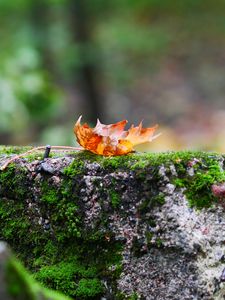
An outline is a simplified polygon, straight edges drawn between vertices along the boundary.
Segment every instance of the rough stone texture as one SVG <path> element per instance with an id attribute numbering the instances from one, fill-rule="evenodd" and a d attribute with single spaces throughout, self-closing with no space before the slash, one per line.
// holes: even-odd
<path id="1" fill-rule="evenodd" d="M 105 275 L 98 275 L 105 287 L 99 299 L 136 299 L 157 300 L 225 299 L 225 213 L 222 198 L 217 199 L 211 190 L 212 184 L 220 184 L 224 177 L 224 157 L 219 155 L 192 153 L 168 154 L 153 157 L 135 154 L 121 158 L 100 158 L 94 155 L 65 155 L 61 157 L 54 156 L 43 161 L 33 159 L 29 163 L 26 158 L 17 160 L 13 171 L 15 176 L 24 172 L 22 185 L 26 187 L 23 197 L 25 214 L 37 235 L 44 232 L 49 235 L 49 240 L 57 238 L 58 228 L 74 233 L 68 236 L 69 242 L 75 242 L 92 232 L 100 233 L 106 243 L 118 243 L 122 244 L 121 257 L 122 268 L 114 283 Z M 80 221 L 73 220 L 74 226 L 66 216 L 60 224 L 55 221 L 55 209 L 57 202 L 64 201 L 69 194 L 71 203 L 76 203 L 77 209 L 72 212 Z M 19 198 L 15 187 L 5 190 L 0 178 L 0 201 Z M 206 203 L 206 207 L 197 208 L 188 201 L 193 199 L 197 204 L 200 193 L 209 196 L 211 203 Z M 196 195 L 191 199 L 187 199 L 185 195 L 199 179 L 201 174 L 203 182 L 203 188 L 196 189 Z M 187 180 L 191 182 L 190 186 L 180 186 L 176 184 L 176 179 Z M 49 198 L 48 189 L 57 193 L 56 198 Z M 112 273 L 117 266 L 112 263 L 108 268 Z M 7 240 L 7 236 L 0 232 L 0 238 Z M 2 156 L 2 165 L 8 157 Z M 11 243 L 16 252 L 20 249 Z M 90 295 L 86 299 L 96 299 Z M 1 173 L 6 174 L 7 168 Z M 209 173 L 215 170 L 215 175 Z"/>
<path id="2" fill-rule="evenodd" d="M 220 282 L 220 277 L 225 267 L 224 261 L 225 245 L 225 215 L 221 208 L 208 209 L 200 212 L 188 207 L 187 202 L 181 193 L 175 193 L 166 197 L 166 201 L 164 205 L 159 208 L 153 209 L 150 217 L 156 221 L 156 226 L 147 230 L 154 231 L 154 238 L 150 241 L 154 245 L 159 237 L 162 249 L 151 249 L 148 254 L 145 254 L 139 258 L 133 257 L 125 261 L 125 266 L 122 277 L 119 281 L 120 288 L 126 292 L 136 291 L 145 297 L 145 299 L 223 299 L 224 284 Z M 142 228 L 138 231 L 145 232 L 146 228 Z M 137 237 L 141 239 L 141 234 Z"/>

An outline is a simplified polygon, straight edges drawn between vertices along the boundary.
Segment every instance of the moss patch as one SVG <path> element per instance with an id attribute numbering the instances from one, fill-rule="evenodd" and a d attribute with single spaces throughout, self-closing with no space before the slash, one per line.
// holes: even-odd
<path id="1" fill-rule="evenodd" d="M 208 207 L 217 202 L 218 199 L 214 196 L 211 189 L 212 185 L 216 183 L 225 182 L 225 173 L 221 165 L 221 157 L 213 155 L 202 155 L 195 160 L 191 159 L 187 169 L 187 161 L 184 167 L 182 160 L 180 163 L 179 161 L 180 167 L 178 164 L 178 178 L 173 179 L 173 183 L 179 188 L 185 188 L 185 193 L 191 207 L 195 207 L 199 208 Z M 188 172 L 188 168 L 192 168 L 192 173 L 191 176 Z"/>
<path id="2" fill-rule="evenodd" d="M 38 299 L 49 300 L 67 300 L 71 299 L 59 293 L 46 289 L 42 287 L 36 282 L 32 278 L 23 267 L 21 263 L 13 257 L 10 257 L 6 264 L 6 280 L 8 292 L 14 299 L 21 300 L 27 299 L 25 300 L 34 300 Z"/>
<path id="3" fill-rule="evenodd" d="M 4 196 L 4 195 L 8 197 L 14 197 L 16 196 L 17 199 L 24 199 L 27 193 L 28 182 L 27 181 L 27 172 L 24 168 L 20 168 L 20 170 L 18 170 L 14 164 L 10 164 L 7 169 L 3 172 L 0 171 L 0 179 L 1 195 Z M 14 194 L 15 189 L 17 192 L 15 196 Z"/>
<path id="4" fill-rule="evenodd" d="M 97 161 L 103 169 L 112 170 L 132 170 L 137 178 L 146 181 L 148 178 L 147 172 L 151 173 L 156 185 L 158 180 L 160 180 L 158 173 L 159 167 L 163 165 L 167 170 L 167 175 L 177 187 L 185 187 L 186 189 L 185 193 L 189 202 L 190 206 L 199 208 L 208 207 L 217 200 L 212 194 L 211 189 L 212 184 L 223 182 L 225 181 L 225 173 L 222 169 L 220 163 L 223 158 L 222 156 L 215 153 L 211 153 L 198 151 L 184 151 L 160 153 L 134 153 L 123 156 L 113 157 L 104 157 L 92 154 L 85 151 L 81 154 L 75 154 L 75 157 L 80 157 L 80 155 L 88 161 L 92 162 Z M 119 202 L 119 198 L 113 190 L 110 196 L 113 203 Z M 155 195 L 155 202 L 164 202 L 162 192 L 159 196 Z M 192 176 L 188 175 L 188 170 L 193 162 L 194 175 Z M 171 173 L 170 168 L 171 164 L 174 165 L 177 175 L 176 177 Z"/>
<path id="5" fill-rule="evenodd" d="M 96 278 L 96 269 L 89 267 L 85 268 L 85 266 L 80 265 L 78 261 L 74 257 L 71 261 L 63 262 L 50 266 L 45 266 L 41 268 L 39 272 L 35 276 L 35 278 L 42 282 L 47 286 L 50 286 L 56 290 L 60 290 L 66 294 L 73 296 L 86 297 L 95 297 L 103 292 L 103 288 L 102 284 L 100 280 Z M 77 277 L 81 279 L 77 281 Z"/>
<path id="6" fill-rule="evenodd" d="M 33 148 L 29 146 L 24 147 L 14 146 L 0 146 L 0 155 L 18 154 L 24 153 L 25 152 Z"/>
<path id="7" fill-rule="evenodd" d="M 39 268 L 35 274 L 35 278 L 46 286 L 64 292 L 64 293 L 77 299 L 99 299 L 100 295 L 102 295 L 105 289 L 101 279 L 106 276 L 108 279 L 116 274 L 116 267 L 113 272 L 109 269 L 111 265 L 120 266 L 121 257 L 120 253 L 122 249 L 113 242 L 104 241 L 99 239 L 95 241 L 89 241 L 81 239 L 75 243 L 66 246 L 62 244 L 57 248 L 56 255 L 50 265 L 46 262 L 50 262 L 48 254 L 43 255 L 42 261 L 40 262 L 42 266 Z"/>
<path id="8" fill-rule="evenodd" d="M 120 195 L 115 190 L 111 190 L 109 193 L 109 197 L 113 208 L 117 208 L 119 205 L 121 201 Z"/>
<path id="9" fill-rule="evenodd" d="M 17 188 L 28 180 L 26 171 L 19 173 L 15 165 L 10 165 L 5 171 L 0 174 L 0 184 L 4 184 L 4 188 L 1 189 L 2 197 L 0 200 L 0 218 L 1 224 L 0 233 L 0 237 L 9 242 L 18 255 L 35 275 L 38 281 L 46 286 L 63 292 L 67 295 L 80 299 L 99 299 L 105 289 L 102 281 L 106 276 L 109 284 L 115 288 L 114 281 L 119 274 L 121 258 L 122 245 L 114 240 L 113 236 L 109 232 L 110 242 L 107 238 L 105 232 L 97 231 L 88 231 L 84 230 L 81 218 L 82 214 L 80 206 L 79 198 L 76 192 L 78 182 L 74 181 L 75 177 L 79 176 L 85 164 L 76 162 L 64 171 L 64 179 L 59 188 L 52 186 L 49 182 L 50 176 L 46 175 L 42 176 L 40 181 L 35 183 L 40 193 L 39 198 L 34 201 L 30 196 L 28 190 L 24 191 Z M 6 198 L 9 192 L 13 199 Z M 46 228 L 46 219 L 48 222 L 50 225 Z M 16 191 L 19 191 L 15 200 Z M 114 268 L 110 269 L 113 264 Z"/>

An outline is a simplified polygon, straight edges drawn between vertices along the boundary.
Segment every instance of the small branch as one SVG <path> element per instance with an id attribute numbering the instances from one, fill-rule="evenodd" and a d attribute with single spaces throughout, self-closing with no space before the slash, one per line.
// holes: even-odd
<path id="1" fill-rule="evenodd" d="M 49 157 L 50 152 L 51 150 L 51 146 L 50 145 L 46 145 L 45 152 L 44 153 L 43 160 Z"/>
<path id="2" fill-rule="evenodd" d="M 32 153 L 38 151 L 46 150 L 46 146 L 39 146 L 20 154 L 15 156 L 10 159 L 1 167 L 0 166 L 0 171 L 2 171 L 7 168 L 8 165 L 18 159 L 22 157 Z M 84 149 L 80 147 L 64 146 L 51 146 L 51 149 L 56 149 L 58 151 L 79 151 Z"/>

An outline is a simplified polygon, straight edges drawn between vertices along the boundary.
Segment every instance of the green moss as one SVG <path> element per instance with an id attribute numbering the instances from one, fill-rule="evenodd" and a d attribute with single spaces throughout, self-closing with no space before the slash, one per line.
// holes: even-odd
<path id="1" fill-rule="evenodd" d="M 185 170 L 185 166 L 186 166 L 188 162 L 194 158 L 200 159 L 206 161 L 210 160 L 209 156 L 213 158 L 212 159 L 218 158 L 220 156 L 218 154 L 198 151 L 178 151 L 176 152 L 172 152 L 150 153 L 144 153 L 132 154 L 128 156 L 129 158 L 126 163 L 126 166 L 131 168 L 132 170 L 141 169 L 163 165 L 168 166 L 172 164 L 174 164 L 177 169 L 177 171 L 180 171 Z"/>
<path id="2" fill-rule="evenodd" d="M 31 153 L 23 156 L 23 160 L 24 158 L 27 162 L 31 162 L 35 160 L 43 160 L 44 151 L 38 151 Z M 50 157 L 53 155 L 50 153 L 49 157 Z"/>
<path id="3" fill-rule="evenodd" d="M 79 281 L 76 279 L 85 277 L 88 275 L 90 276 L 89 280 L 90 279 L 97 274 L 89 269 L 85 269 L 84 266 L 80 266 L 78 261 L 77 263 L 74 256 L 73 261 L 69 262 L 61 262 L 57 264 L 50 266 L 45 266 L 41 268 L 39 272 L 35 276 L 35 278 L 43 283 L 47 286 L 49 286 L 56 290 L 60 290 L 68 295 L 73 296 L 77 296 L 77 291 L 79 287 Z M 87 278 L 84 280 L 88 280 Z"/>
<path id="4" fill-rule="evenodd" d="M 104 156 L 94 154 L 88 151 L 81 151 L 77 152 L 72 152 L 68 154 L 76 159 L 68 169 L 68 173 L 72 174 L 70 171 L 73 169 L 81 169 L 84 165 L 84 161 L 95 162 L 99 163 L 104 168 L 114 169 L 130 167 L 132 170 L 145 168 L 149 166 L 159 166 L 159 165 L 172 162 L 181 166 L 183 162 L 184 164 L 194 157 L 208 160 L 208 156 L 214 157 L 218 157 L 218 154 L 199 151 L 185 151 L 154 153 L 143 153 L 145 152 L 137 153 L 131 153 L 127 155 L 111 157 L 102 157 Z M 31 147 L 16 147 L 0 146 L 0 154 L 21 154 L 33 148 Z M 51 151 L 52 155 L 60 156 L 61 154 L 66 155 L 62 150 L 62 153 Z M 30 154 L 25 157 L 31 156 L 34 154 Z M 40 156 L 40 152 L 36 153 Z"/>
<path id="5" fill-rule="evenodd" d="M 147 231 L 145 234 L 145 235 L 147 242 L 148 247 L 151 247 L 152 245 L 151 241 L 152 242 L 153 235 L 154 236 L 152 232 Z"/>
<path id="6" fill-rule="evenodd" d="M 14 192 L 16 189 L 16 198 L 19 199 L 24 199 L 24 198 L 27 193 L 27 187 L 26 183 L 27 181 L 26 174 L 27 176 L 27 172 L 26 170 L 22 168 L 18 171 L 13 163 L 7 167 L 7 168 L 4 172 L 0 172 L 0 173 L 1 195 L 7 195 L 7 197 L 11 197 L 9 196 L 15 197 Z"/>
<path id="7" fill-rule="evenodd" d="M 208 207 L 217 200 L 216 199 L 211 192 L 212 184 L 225 181 L 224 171 L 222 171 L 218 161 L 222 158 L 218 155 L 219 154 L 195 151 L 181 151 L 179 152 L 155 153 L 149 153 L 131 154 L 120 157 L 105 158 L 100 162 L 104 168 L 118 169 L 119 168 L 123 169 L 128 168 L 132 170 L 136 173 L 136 177 L 142 180 L 146 180 L 146 170 L 149 170 L 153 175 L 156 184 L 159 179 L 158 168 L 160 165 L 164 165 L 168 170 L 168 175 L 173 179 L 173 183 L 178 187 L 186 187 L 186 195 L 190 205 L 199 208 Z M 187 170 L 188 164 L 194 159 L 200 160 L 193 167 L 196 173 L 193 177 L 187 176 Z M 155 196 L 154 202 L 163 204 L 165 195 L 161 194 L 159 196 Z M 178 174 L 178 178 L 171 174 L 169 168 L 172 163 L 174 165 Z M 151 184 L 155 184 L 152 181 Z M 149 206 L 149 203 L 145 204 Z"/>
<path id="8" fill-rule="evenodd" d="M 76 292 L 76 296 L 82 298 L 94 298 L 102 294 L 104 290 L 103 285 L 98 279 L 94 278 L 95 279 L 81 279 L 78 284 L 78 286 Z"/>
<path id="9" fill-rule="evenodd" d="M 172 181 L 175 186 L 179 188 L 184 188 L 185 186 L 185 181 L 183 179 L 179 178 L 176 178 Z"/>
<path id="10" fill-rule="evenodd" d="M 118 292 L 115 296 L 115 300 L 136 300 L 140 299 L 140 298 L 136 292 L 132 293 L 132 295 L 128 296 L 123 293 L 124 292 Z"/>
<path id="11" fill-rule="evenodd" d="M 219 160 L 221 158 L 213 155 L 212 157 L 208 156 L 201 156 L 198 162 L 194 166 L 194 175 L 192 176 L 189 175 L 182 170 L 178 174 L 179 178 L 174 179 L 173 182 L 177 187 L 181 188 L 185 188 L 185 193 L 191 207 L 195 207 L 199 208 L 208 207 L 217 201 L 216 197 L 212 193 L 211 188 L 213 184 L 223 182 L 225 181 L 225 172 L 221 168 Z"/>
<path id="12" fill-rule="evenodd" d="M 125 294 L 119 291 L 115 294 L 115 300 L 122 300 L 126 299 L 125 296 Z"/>
<path id="13" fill-rule="evenodd" d="M 118 207 L 121 202 L 121 198 L 119 194 L 115 190 L 111 190 L 109 193 L 109 198 L 110 196 L 111 203 L 114 209 Z"/>
<path id="14" fill-rule="evenodd" d="M 1 199 L 0 200 L 0 221 L 1 225 L 0 234 L 0 239 L 4 239 L 5 240 L 10 241 L 16 244 L 20 241 L 24 240 L 27 231 L 29 230 L 30 224 L 26 218 L 25 218 L 23 205 L 19 202 L 18 204 L 15 200 Z"/>
<path id="15" fill-rule="evenodd" d="M 62 183 L 61 188 L 57 190 L 48 190 L 48 182 L 41 183 L 42 189 L 42 203 L 46 206 L 44 210 L 51 211 L 51 225 L 54 230 L 54 239 L 48 242 L 44 249 L 39 250 L 39 258 L 35 260 L 34 264 L 37 279 L 47 286 L 64 292 L 68 295 L 81 299 L 98 299 L 104 290 L 101 279 L 106 276 L 113 281 L 118 277 L 121 271 L 120 264 L 122 258 L 121 256 L 122 246 L 118 243 L 113 241 L 113 237 L 109 242 L 106 237 L 106 233 L 98 231 L 85 231 L 82 225 L 79 205 L 79 199 L 76 193 L 76 183 L 74 180 L 74 170 L 70 167 L 72 169 L 66 171 L 65 183 Z M 113 264 L 115 267 L 112 272 L 109 267 Z M 72 166 L 77 170 L 77 165 Z"/>
<path id="16" fill-rule="evenodd" d="M 119 243 L 114 241 L 112 235 L 109 242 L 106 232 L 84 230 L 82 222 L 79 198 L 76 192 L 78 182 L 74 179 L 85 171 L 85 166 L 83 162 L 78 162 L 76 161 L 64 170 L 64 180 L 58 189 L 48 185 L 48 176 L 40 183 L 41 191 L 41 202 L 43 206 L 43 212 L 49 212 L 51 225 L 54 232 L 54 237 L 47 232 L 42 235 L 42 239 L 47 239 L 45 247 L 41 249 L 41 244 L 38 240 L 35 249 L 35 253 L 32 265 L 35 272 L 35 277 L 46 286 L 62 291 L 78 299 L 98 299 L 104 290 L 101 280 L 107 276 L 113 282 L 119 275 L 121 271 L 121 255 L 122 247 Z M 109 268 L 114 265 L 113 271 Z"/>
<path id="17" fill-rule="evenodd" d="M 137 293 L 134 293 L 127 299 L 132 300 L 138 300 L 139 298 Z"/>
<path id="18" fill-rule="evenodd" d="M 138 208 L 138 210 L 140 214 L 144 214 L 152 208 L 157 205 L 163 205 L 165 202 L 165 197 L 164 193 L 160 192 L 155 195 L 153 195 L 150 197 L 143 200 Z"/>
<path id="19" fill-rule="evenodd" d="M 67 176 L 73 178 L 76 176 L 80 175 L 85 173 L 85 162 L 99 162 L 99 163 L 104 159 L 102 156 L 98 155 L 96 155 L 88 151 L 79 151 L 81 152 L 76 152 L 71 155 L 72 156 L 75 158 L 71 165 L 66 168 L 65 167 L 64 174 Z"/>
<path id="20" fill-rule="evenodd" d="M 156 241 L 156 245 L 159 249 L 160 248 L 163 246 L 163 240 L 159 238 L 157 238 Z"/>
<path id="21" fill-rule="evenodd" d="M 8 292 L 14 299 L 21 300 L 34 300 L 38 299 L 49 300 L 69 300 L 69 298 L 53 291 L 48 290 L 43 288 L 38 284 L 32 278 L 23 267 L 14 257 L 10 257 L 6 264 L 6 280 Z"/>
<path id="22" fill-rule="evenodd" d="M 29 146 L 24 147 L 18 146 L 0 146 L 0 155 L 18 154 L 24 153 L 25 152 L 33 148 Z"/>
<path id="23" fill-rule="evenodd" d="M 128 155 L 121 156 L 109 157 L 104 157 L 101 162 L 102 167 L 106 169 L 111 169 L 113 170 L 121 168 L 124 169 L 124 167 L 126 167 L 128 161 L 132 158 L 132 154 L 128 154 Z"/>
<path id="24" fill-rule="evenodd" d="M 165 203 L 165 197 L 164 193 L 160 192 L 158 194 L 154 196 L 152 200 L 153 202 L 154 203 L 162 205 Z"/>
<path id="25" fill-rule="evenodd" d="M 55 203 L 55 205 L 58 201 L 58 196 L 57 191 L 53 188 L 49 188 L 47 192 L 46 190 L 46 192 L 42 194 L 41 201 L 48 203 Z"/>
<path id="26" fill-rule="evenodd" d="M 104 292 L 104 287 L 101 281 L 102 276 L 108 278 L 119 275 L 118 268 L 115 267 L 111 272 L 110 267 L 112 264 L 116 266 L 120 264 L 121 260 L 121 246 L 117 247 L 114 243 L 101 240 L 95 241 L 89 241 L 86 239 L 78 241 L 74 244 L 65 246 L 64 250 L 61 245 L 58 249 L 58 256 L 56 259 L 57 262 L 51 265 L 42 266 L 35 274 L 35 278 L 46 286 L 64 292 L 64 293 L 77 299 L 99 299 L 101 294 Z"/>
<path id="27" fill-rule="evenodd" d="M 80 237 L 81 233 L 80 228 L 82 227 L 81 224 L 78 207 L 75 202 L 68 202 L 64 200 L 62 200 L 62 201 L 58 203 L 58 213 L 56 217 L 57 223 L 58 224 L 62 222 L 64 223 L 64 228 L 61 229 L 61 227 L 57 226 L 59 229 L 57 238 L 59 241 L 63 241 L 67 238 L 76 237 Z"/>
<path id="28" fill-rule="evenodd" d="M 66 168 L 65 167 L 64 173 L 65 175 L 73 177 L 74 176 L 81 175 L 84 171 L 85 164 L 83 160 L 78 160 L 80 159 L 76 160 L 76 158 L 72 163 L 71 165 Z"/>

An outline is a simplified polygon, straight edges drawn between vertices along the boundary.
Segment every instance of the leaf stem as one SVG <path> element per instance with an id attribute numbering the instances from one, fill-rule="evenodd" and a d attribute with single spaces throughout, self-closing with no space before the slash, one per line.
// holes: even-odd
<path id="1" fill-rule="evenodd" d="M 23 153 L 16 155 L 7 161 L 4 165 L 0 167 L 0 171 L 2 171 L 7 168 L 8 165 L 18 159 L 31 153 L 38 151 L 45 150 L 46 148 L 46 146 L 37 146 L 39 147 L 35 147 Z M 58 151 L 73 151 L 71 150 L 78 151 L 82 150 L 84 149 L 80 147 L 64 146 L 51 146 L 52 149 L 56 149 Z"/>

